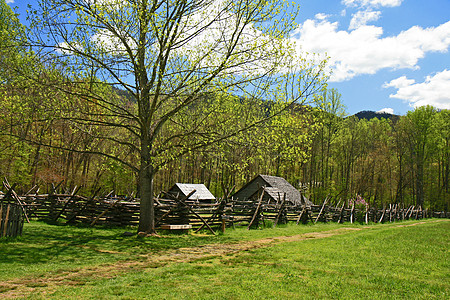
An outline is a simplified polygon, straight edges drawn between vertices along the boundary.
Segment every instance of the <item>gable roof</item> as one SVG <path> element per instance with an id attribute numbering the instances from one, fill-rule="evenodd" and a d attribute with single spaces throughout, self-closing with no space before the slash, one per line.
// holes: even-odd
<path id="1" fill-rule="evenodd" d="M 178 190 L 185 196 L 189 195 L 193 190 L 197 191 L 187 199 L 190 200 L 215 200 L 215 196 L 208 190 L 204 184 L 192 184 L 180 183 L 176 183 L 169 191 L 169 192 L 174 191 L 178 191 Z"/>
<path id="2" fill-rule="evenodd" d="M 246 189 L 250 189 L 252 194 L 257 190 L 259 190 L 262 186 L 266 187 L 266 193 L 272 198 L 276 200 L 280 197 L 283 198 L 286 193 L 286 200 L 296 205 L 302 205 L 301 201 L 302 197 L 301 193 L 288 182 L 284 178 L 275 176 L 267 175 L 258 175 L 253 179 L 245 185 L 238 191 L 233 195 L 237 198 L 244 194 Z M 305 196 L 303 198 L 308 206 L 312 204 Z M 261 185 L 261 179 L 264 184 Z M 255 185 L 260 185 L 260 186 L 255 187 Z"/>
<path id="3" fill-rule="evenodd" d="M 295 204 L 301 204 L 301 193 L 296 189 L 287 181 L 284 178 L 280 177 L 273 176 L 267 175 L 259 175 L 272 187 L 277 188 L 280 192 L 285 193 L 286 193 L 286 200 L 291 202 Z M 280 196 L 283 197 L 283 195 Z"/>

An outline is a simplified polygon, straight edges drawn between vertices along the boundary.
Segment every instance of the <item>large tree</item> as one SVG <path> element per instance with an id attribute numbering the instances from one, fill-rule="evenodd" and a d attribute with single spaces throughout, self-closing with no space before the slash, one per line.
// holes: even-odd
<path id="1" fill-rule="evenodd" d="M 43 64 L 51 68 L 58 68 L 67 78 L 63 81 L 59 80 L 53 88 L 72 95 L 80 104 L 69 109 L 78 109 L 81 113 L 62 117 L 76 125 L 78 130 L 90 130 L 92 125 L 128 131 L 120 136 L 116 130 L 102 131 L 101 139 L 108 139 L 129 149 L 130 154 L 139 157 L 137 166 L 130 160 L 92 149 L 66 149 L 102 154 L 127 164 L 138 173 L 141 204 L 139 231 L 154 233 L 153 180 L 157 171 L 167 163 L 190 151 L 213 144 L 259 124 L 284 111 L 295 102 L 302 102 L 323 87 L 325 61 L 310 59 L 296 54 L 288 39 L 295 26 L 296 8 L 281 0 L 59 0 L 40 0 L 30 16 L 32 30 L 28 40 Z M 270 109 L 257 116 L 218 118 L 217 105 L 207 105 L 202 116 L 189 117 L 192 110 L 211 98 L 221 101 L 230 97 L 244 105 L 264 105 L 264 101 L 271 102 Z M 103 91 L 105 83 L 125 90 L 131 95 L 137 106 L 128 106 Z M 222 123 L 211 127 L 211 120 Z"/>
<path id="2" fill-rule="evenodd" d="M 24 26 L 21 24 L 16 15 L 8 4 L 6 4 L 5 0 L 0 0 L 0 84 L 4 84 L 10 82 L 11 79 L 15 77 L 15 72 L 19 66 L 24 68 L 24 47 L 23 49 L 25 35 Z"/>

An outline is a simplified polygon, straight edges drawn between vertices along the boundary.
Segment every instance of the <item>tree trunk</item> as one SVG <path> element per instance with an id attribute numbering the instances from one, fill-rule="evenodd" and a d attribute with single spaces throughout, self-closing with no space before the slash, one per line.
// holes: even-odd
<path id="1" fill-rule="evenodd" d="M 399 168 L 398 177 L 399 175 L 398 181 L 396 195 L 396 203 L 400 203 L 404 204 L 403 189 L 403 156 L 401 155 L 398 160 Z"/>
<path id="2" fill-rule="evenodd" d="M 416 202 L 418 206 L 423 206 L 424 202 L 424 186 L 423 182 L 424 178 L 424 160 L 421 156 L 417 162 L 416 187 Z"/>
<path id="3" fill-rule="evenodd" d="M 151 171 L 152 167 L 148 165 L 148 168 L 141 168 L 140 175 L 140 215 L 138 231 L 141 232 L 145 232 L 151 234 L 156 232 L 155 227 L 154 212 L 153 189 L 153 171 Z"/>
<path id="4" fill-rule="evenodd" d="M 146 139 L 142 140 L 141 157 L 141 163 L 139 175 L 140 189 L 140 217 L 139 221 L 138 232 L 144 232 L 150 234 L 156 233 L 155 227 L 153 191 L 153 181 L 155 172 L 150 155 L 150 151 L 151 147 Z"/>

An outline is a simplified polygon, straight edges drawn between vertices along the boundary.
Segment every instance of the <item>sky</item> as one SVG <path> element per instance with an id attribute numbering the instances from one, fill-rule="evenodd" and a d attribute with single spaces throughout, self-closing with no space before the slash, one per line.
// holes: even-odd
<path id="1" fill-rule="evenodd" d="M 331 74 L 327 87 L 337 89 L 349 115 L 365 110 L 380 111 L 402 115 L 418 106 L 431 105 L 440 109 L 450 109 L 450 0 L 295 0 L 300 6 L 300 11 L 296 20 L 298 25 L 290 38 L 301 44 L 301 50 L 329 57 L 329 69 Z M 28 4 L 35 4 L 36 0 L 6 0 L 17 12 L 22 23 L 26 23 L 26 10 Z"/>

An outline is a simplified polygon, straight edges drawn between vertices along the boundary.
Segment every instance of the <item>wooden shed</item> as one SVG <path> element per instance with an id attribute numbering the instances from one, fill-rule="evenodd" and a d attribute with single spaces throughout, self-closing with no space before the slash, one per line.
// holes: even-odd
<path id="1" fill-rule="evenodd" d="M 216 202 L 216 198 L 214 196 L 207 188 L 204 184 L 193 184 L 181 183 L 177 183 L 171 187 L 168 192 L 169 193 L 180 198 L 188 196 L 191 192 L 195 190 L 195 193 L 190 196 L 187 200 L 196 201 L 206 203 Z"/>
<path id="2" fill-rule="evenodd" d="M 283 178 L 269 175 L 259 175 L 245 185 L 233 195 L 233 198 L 239 200 L 250 199 L 254 199 L 256 200 L 261 193 L 263 187 L 265 191 L 265 194 L 263 199 L 265 203 L 277 202 L 282 201 L 284 197 L 289 204 L 296 205 L 302 205 L 311 206 L 312 202 L 305 197 L 295 188 Z"/>

